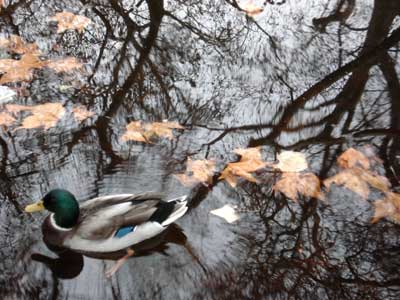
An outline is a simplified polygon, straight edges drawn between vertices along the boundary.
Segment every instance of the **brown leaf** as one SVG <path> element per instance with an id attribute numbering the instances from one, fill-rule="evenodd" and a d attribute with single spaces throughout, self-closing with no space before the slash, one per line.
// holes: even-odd
<path id="1" fill-rule="evenodd" d="M 364 169 L 368 169 L 370 168 L 370 164 L 368 158 L 362 153 L 358 151 L 353 148 L 349 148 L 338 157 L 337 161 L 339 166 L 343 168 L 351 168 L 359 166 L 363 168 Z"/>
<path id="2" fill-rule="evenodd" d="M 59 103 L 46 103 L 39 105 L 33 106 L 11 105 L 6 105 L 6 109 L 11 112 L 27 111 L 31 111 L 32 115 L 27 117 L 23 120 L 22 125 L 18 129 L 24 128 L 28 129 L 40 127 L 47 129 L 55 126 L 58 121 L 63 115 L 65 112 L 65 108 Z"/>
<path id="3" fill-rule="evenodd" d="M 38 56 L 31 54 L 24 54 L 20 60 L 4 59 L 0 59 L 0 73 L 3 73 L 3 75 L 0 79 L 0 83 L 5 83 L 21 81 L 30 81 L 33 76 L 33 69 L 41 68 L 47 63 L 39 60 Z"/>
<path id="4" fill-rule="evenodd" d="M 78 107 L 73 108 L 73 112 L 75 119 L 76 119 L 81 122 L 88 118 L 89 118 L 94 115 L 94 112 L 90 111 L 89 111 L 82 105 L 76 106 Z"/>
<path id="5" fill-rule="evenodd" d="M 308 168 L 308 165 L 304 154 L 300 152 L 290 151 L 284 151 L 277 155 L 279 163 L 271 166 L 278 169 L 283 172 L 299 172 L 304 170 Z"/>
<path id="6" fill-rule="evenodd" d="M 35 55 L 39 55 L 41 54 L 36 43 L 28 43 L 23 40 L 20 36 L 14 35 L 10 35 L 10 37 L 8 38 L 0 38 L 0 48 L 6 48 L 8 51 L 19 54 L 25 54 L 27 53 Z"/>
<path id="7" fill-rule="evenodd" d="M 186 174 L 176 174 L 177 179 L 183 184 L 187 186 L 192 186 L 198 183 L 208 184 L 212 184 L 212 178 L 215 172 L 215 162 L 211 160 L 196 160 L 194 161 L 189 158 L 188 157 L 187 164 Z"/>
<path id="8" fill-rule="evenodd" d="M 4 125 L 8 126 L 12 124 L 15 120 L 16 119 L 9 114 L 5 112 L 0 112 L 0 125 Z"/>
<path id="9" fill-rule="evenodd" d="M 84 16 L 76 15 L 72 13 L 68 12 L 60 12 L 62 13 L 58 13 L 53 17 L 49 19 L 52 21 L 54 21 L 58 22 L 58 28 L 57 33 L 61 33 L 67 30 L 76 30 L 82 33 L 86 26 L 88 26 L 92 21 L 88 18 Z"/>
<path id="10" fill-rule="evenodd" d="M 374 206 L 375 210 L 374 215 L 371 221 L 371 223 L 375 223 L 379 221 L 379 220 L 383 218 L 387 218 L 397 223 L 400 223 L 400 194 L 389 192 L 384 199 L 378 200 L 374 202 Z"/>
<path id="11" fill-rule="evenodd" d="M 54 70 L 58 73 L 63 72 L 69 72 L 73 70 L 80 69 L 82 69 L 83 66 L 76 58 L 72 57 L 66 57 L 68 58 L 64 58 L 52 60 L 47 61 L 47 67 L 48 67 Z"/>
<path id="12" fill-rule="evenodd" d="M 155 136 L 156 137 L 166 137 L 173 140 L 173 134 L 172 129 L 185 129 L 181 125 L 175 122 L 158 122 L 143 124 L 139 121 L 133 121 L 127 125 L 127 132 L 122 136 L 122 140 L 126 141 L 131 140 L 142 142 L 146 142 L 149 143 L 151 138 Z"/>
<path id="13" fill-rule="evenodd" d="M 369 189 L 368 184 L 350 169 L 347 169 L 325 180 L 324 181 L 324 185 L 329 189 L 331 184 L 334 183 L 338 185 L 343 185 L 348 189 L 358 194 L 362 197 L 366 199 L 368 197 L 369 193 Z"/>
<path id="14" fill-rule="evenodd" d="M 267 163 L 258 159 L 246 159 L 246 160 L 233 163 L 228 163 L 225 169 L 223 170 L 219 179 L 225 179 L 232 187 L 236 187 L 237 183 L 238 177 L 241 177 L 251 182 L 258 182 L 251 174 L 253 172 L 260 169 L 266 167 Z"/>
<path id="15" fill-rule="evenodd" d="M 274 185 L 273 189 L 284 194 L 287 198 L 297 201 L 298 199 L 298 194 L 308 197 L 324 200 L 324 196 L 321 190 L 320 180 L 315 174 L 311 173 L 296 173 L 291 172 L 287 173 L 283 173 L 281 179 Z"/>

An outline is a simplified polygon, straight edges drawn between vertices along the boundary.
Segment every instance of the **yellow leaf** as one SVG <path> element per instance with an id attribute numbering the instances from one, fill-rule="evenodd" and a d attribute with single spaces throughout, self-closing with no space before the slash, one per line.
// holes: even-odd
<path id="1" fill-rule="evenodd" d="M 33 69 L 41 68 L 47 63 L 39 60 L 38 56 L 31 54 L 24 54 L 20 60 L 4 59 L 0 59 L 0 73 L 3 73 L 3 75 L 0 79 L 0 83 L 5 83 L 21 81 L 30 81 L 33 76 Z"/>
<path id="2" fill-rule="evenodd" d="M 283 172 L 299 172 L 304 170 L 308 168 L 308 165 L 304 154 L 299 152 L 291 151 L 284 151 L 277 155 L 279 163 L 272 166 L 277 169 L 278 169 Z"/>
<path id="3" fill-rule="evenodd" d="M 74 118 L 81 122 L 88 118 L 89 118 L 94 115 L 94 112 L 89 111 L 82 105 L 76 106 L 78 107 L 73 108 Z"/>
<path id="4" fill-rule="evenodd" d="M 9 114 L 5 112 L 0 112 L 0 125 L 5 125 L 7 126 L 11 124 L 15 121 L 15 118 L 13 117 Z"/>
<path id="5" fill-rule="evenodd" d="M 186 174 L 176 174 L 177 179 L 183 184 L 187 186 L 192 186 L 198 183 L 204 183 L 212 184 L 212 178 L 215 172 L 215 162 L 211 160 L 196 160 L 194 161 L 189 158 L 188 157 L 187 164 Z"/>
<path id="6" fill-rule="evenodd" d="M 311 173 L 296 173 L 290 172 L 288 173 L 283 173 L 281 179 L 274 185 L 273 189 L 284 194 L 287 198 L 297 201 L 298 199 L 298 194 L 308 197 L 324 200 L 324 196 L 321 191 L 321 187 L 319 178 L 315 174 Z"/>
<path id="7" fill-rule="evenodd" d="M 58 28 L 57 33 L 61 33 L 67 30 L 76 30 L 82 33 L 86 26 L 88 26 L 92 21 L 86 17 L 84 16 L 76 15 L 72 13 L 68 12 L 60 12 L 62 13 L 58 13 L 53 17 L 49 19 L 52 21 L 54 21 L 58 22 Z"/>
<path id="8" fill-rule="evenodd" d="M 64 58 L 53 60 L 49 60 L 46 65 L 50 68 L 54 70 L 58 73 L 63 72 L 69 72 L 73 70 L 80 69 L 81 69 L 83 65 L 75 58 L 73 57 L 66 57 L 68 58 Z"/>
<path id="9" fill-rule="evenodd" d="M 229 205 L 224 205 L 223 207 L 210 211 L 211 214 L 218 216 L 225 219 L 228 223 L 232 223 L 236 221 L 240 218 L 234 208 Z"/>
<path id="10" fill-rule="evenodd" d="M 397 223 L 400 223 L 400 194 L 389 192 L 384 199 L 378 200 L 374 202 L 374 209 L 375 207 L 374 215 L 371 221 L 372 223 L 376 223 L 377 222 L 381 219 L 383 218 L 387 218 Z"/>
<path id="11" fill-rule="evenodd" d="M 370 167 L 369 159 L 362 153 L 358 151 L 353 148 L 349 148 L 343 153 L 338 157 L 337 161 L 339 166 L 343 168 L 351 168 L 359 166 L 365 169 L 369 169 Z"/>

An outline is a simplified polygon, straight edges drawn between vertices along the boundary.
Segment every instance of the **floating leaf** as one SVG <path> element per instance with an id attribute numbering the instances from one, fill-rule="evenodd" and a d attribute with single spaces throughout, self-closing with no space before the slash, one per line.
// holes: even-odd
<path id="1" fill-rule="evenodd" d="M 236 154 L 241 155 L 241 161 L 249 160 L 254 159 L 262 160 L 260 149 L 262 148 L 258 147 L 250 147 L 252 148 L 240 149 L 235 149 L 234 151 Z"/>
<path id="2" fill-rule="evenodd" d="M 122 140 L 126 141 L 131 140 L 142 142 L 147 142 L 148 144 L 153 136 L 160 137 L 166 137 L 173 140 L 173 134 L 172 129 L 185 129 L 181 125 L 175 122 L 156 122 L 152 123 L 144 124 L 139 121 L 133 121 L 127 125 L 126 129 L 127 129 L 126 133 L 122 136 Z"/>
<path id="3" fill-rule="evenodd" d="M 58 73 L 63 72 L 69 72 L 73 70 L 80 69 L 82 68 L 82 65 L 76 58 L 72 57 L 69 57 L 65 58 L 57 59 L 53 60 L 49 60 L 46 65 L 50 68 L 54 70 Z"/>
<path id="4" fill-rule="evenodd" d="M 381 219 L 386 217 L 387 218 L 397 223 L 400 223 L 400 194 L 394 193 L 389 192 L 384 199 L 378 200 L 374 202 L 374 206 L 375 210 L 374 215 L 371 221 L 372 223 L 376 223 L 377 222 Z"/>
<path id="5" fill-rule="evenodd" d="M 225 169 L 223 170 L 219 179 L 225 179 L 232 187 L 236 187 L 237 183 L 238 177 L 241 177 L 251 182 L 257 182 L 257 180 L 253 177 L 251 173 L 265 167 L 267 163 L 263 161 L 261 155 L 260 151 L 260 147 L 253 147 L 255 148 L 239 149 L 235 149 L 234 152 L 242 156 L 239 162 L 232 163 L 228 163 Z"/>
<path id="6" fill-rule="evenodd" d="M 16 94 L 14 90 L 13 90 L 8 87 L 4 86 L 0 86 L 0 104 L 4 104 L 4 103 L 8 102 L 13 99 L 13 98 Z"/>
<path id="7" fill-rule="evenodd" d="M 183 184 L 187 186 L 192 186 L 198 183 L 208 184 L 212 184 L 212 178 L 214 174 L 215 170 L 215 162 L 211 160 L 196 160 L 194 161 L 189 158 L 188 157 L 187 164 L 186 174 L 176 174 L 177 179 Z"/>
<path id="8" fill-rule="evenodd" d="M 215 210 L 210 211 L 211 214 L 218 216 L 224 219 L 229 223 L 232 223 L 240 219 L 239 215 L 237 213 L 234 208 L 229 205 L 224 205 L 223 207 Z"/>
<path id="9" fill-rule="evenodd" d="M 27 53 L 22 56 L 20 60 L 6 59 L 0 59 L 0 73 L 3 73 L 3 75 L 0 79 L 0 83 L 6 83 L 20 81 L 30 81 L 33 76 L 33 69 L 42 68 L 47 63 L 40 60 L 37 55 Z"/>
<path id="10" fill-rule="evenodd" d="M 8 38 L 0 38 L 0 48 L 4 48 L 11 52 L 19 54 L 26 54 L 28 53 L 34 55 L 39 55 L 41 54 L 36 43 L 28 43 L 23 40 L 20 36 L 14 35 L 10 35 L 10 37 Z"/>
<path id="11" fill-rule="evenodd" d="M 353 148 L 349 148 L 338 157 L 337 162 L 338 160 L 338 165 L 343 168 L 351 168 L 359 166 L 363 168 L 364 169 L 369 169 L 370 167 L 369 159 L 362 153 L 358 151 Z"/>
<path id="12" fill-rule="evenodd" d="M 88 118 L 89 118 L 94 115 L 94 112 L 89 111 L 82 105 L 76 106 L 78 107 L 73 108 L 73 112 L 75 119 L 76 119 L 81 122 Z"/>
<path id="13" fill-rule="evenodd" d="M 304 170 L 308 168 L 308 165 L 304 154 L 299 152 L 291 151 L 284 151 L 277 155 L 279 163 L 272 166 L 277 169 L 278 169 L 283 172 L 299 172 Z"/>
<path id="14" fill-rule="evenodd" d="M 21 126 L 17 129 L 23 128 L 28 129 L 40 127 L 47 129 L 55 126 L 58 121 L 63 115 L 65 112 L 65 108 L 59 103 L 46 103 L 41 105 L 31 106 L 15 105 L 11 104 L 6 106 L 7 111 L 15 113 L 22 111 L 29 111 L 33 114 L 24 119 Z"/>
<path id="15" fill-rule="evenodd" d="M 5 112 L 0 112 L 0 125 L 4 125 L 8 126 L 12 124 L 14 121 L 15 123 L 15 118 L 13 117 L 9 114 Z"/>
<path id="16" fill-rule="evenodd" d="M 287 197 L 297 202 L 298 198 L 298 194 L 308 197 L 315 198 L 322 200 L 325 199 L 321 191 L 321 187 L 319 178 L 315 174 L 311 173 L 296 173 L 290 172 L 288 173 L 283 173 L 281 179 L 275 184 L 273 188 L 275 191 L 283 193 Z"/>
<path id="17" fill-rule="evenodd" d="M 389 192 L 390 184 L 387 178 L 383 176 L 373 174 L 366 170 L 359 168 L 350 168 L 343 171 L 329 178 L 324 181 L 324 185 L 329 189 L 331 184 L 334 183 L 339 185 L 343 185 L 347 188 L 358 194 L 366 199 L 369 195 L 370 190 L 369 185 L 383 192 Z"/>
<path id="18" fill-rule="evenodd" d="M 60 12 L 62 13 L 58 13 L 53 17 L 49 19 L 52 21 L 54 21 L 58 22 L 58 26 L 57 33 L 61 33 L 67 30 L 76 30 L 82 33 L 86 26 L 88 26 L 92 21 L 88 18 L 84 16 L 76 15 L 72 13 L 68 12 Z"/>
<path id="19" fill-rule="evenodd" d="M 253 3 L 253 1 L 248 0 L 244 3 L 240 3 L 239 5 L 242 10 L 249 16 L 253 17 L 258 15 L 263 12 L 264 8 L 260 6 Z"/>

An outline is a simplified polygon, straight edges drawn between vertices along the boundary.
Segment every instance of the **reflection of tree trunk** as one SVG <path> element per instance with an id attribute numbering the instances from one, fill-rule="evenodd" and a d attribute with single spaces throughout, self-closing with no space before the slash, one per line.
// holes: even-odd
<path id="1" fill-rule="evenodd" d="M 346 112 L 353 112 L 360 99 L 369 76 L 369 70 L 377 61 L 380 55 L 384 54 L 388 49 L 396 44 L 400 39 L 400 28 L 396 29 L 389 38 L 385 39 L 392 23 L 399 10 L 394 8 L 392 4 L 385 1 L 375 0 L 374 8 L 363 48 L 358 59 L 345 65 L 329 75 L 308 90 L 292 102 L 285 110 L 279 123 L 271 133 L 266 137 L 251 141 L 250 145 L 255 146 L 264 144 L 278 137 L 282 131 L 285 131 L 293 117 L 310 99 L 350 72 L 353 72 L 340 93 L 336 97 L 334 102 L 337 104 L 333 112 L 328 116 L 323 119 L 326 126 L 321 135 L 330 134 Z M 352 118 L 348 118 L 347 124 L 350 125 Z M 315 124 L 311 123 L 309 127 Z"/>
<path id="2" fill-rule="evenodd" d="M 313 19 L 313 24 L 317 29 L 317 30 L 321 32 L 325 32 L 326 27 L 331 23 L 334 22 L 340 22 L 342 25 L 348 19 L 352 12 L 354 8 L 355 4 L 355 0 L 340 0 L 340 1 L 336 9 L 333 13 L 326 17 L 316 18 Z"/>
<path id="3" fill-rule="evenodd" d="M 391 129 L 400 129 L 400 84 L 395 67 L 395 63 L 390 56 L 386 53 L 381 60 L 380 67 L 384 76 L 386 80 L 391 100 Z M 390 148 L 387 161 L 389 161 L 393 165 L 396 170 L 400 170 L 400 165 L 396 159 L 396 155 L 400 150 L 400 137 L 397 136 L 393 138 L 393 142 Z"/>

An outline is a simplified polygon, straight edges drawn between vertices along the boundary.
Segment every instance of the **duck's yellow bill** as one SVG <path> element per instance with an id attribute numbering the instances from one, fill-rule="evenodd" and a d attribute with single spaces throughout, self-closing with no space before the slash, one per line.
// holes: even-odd
<path id="1" fill-rule="evenodd" d="M 26 206 L 25 208 L 25 212 L 31 213 L 43 210 L 44 208 L 43 201 L 41 200 L 37 202 Z"/>

